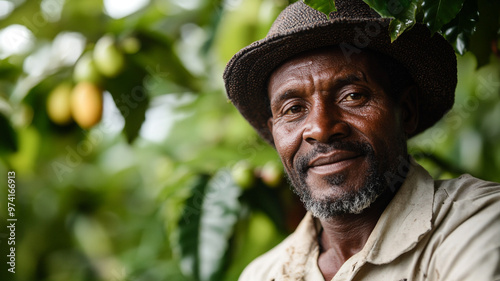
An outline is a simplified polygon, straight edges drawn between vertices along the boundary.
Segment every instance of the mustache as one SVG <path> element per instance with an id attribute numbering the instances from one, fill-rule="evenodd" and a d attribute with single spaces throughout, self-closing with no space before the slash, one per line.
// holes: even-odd
<path id="1" fill-rule="evenodd" d="M 328 144 L 320 143 L 316 144 L 312 150 L 306 154 L 301 156 L 297 157 L 294 164 L 299 174 L 305 175 L 308 168 L 308 165 L 312 159 L 316 158 L 318 155 L 323 154 L 329 153 L 335 150 L 339 150 L 350 151 L 355 152 L 362 155 L 366 155 L 370 156 L 374 154 L 373 148 L 370 144 L 366 142 L 356 141 L 336 141 Z"/>

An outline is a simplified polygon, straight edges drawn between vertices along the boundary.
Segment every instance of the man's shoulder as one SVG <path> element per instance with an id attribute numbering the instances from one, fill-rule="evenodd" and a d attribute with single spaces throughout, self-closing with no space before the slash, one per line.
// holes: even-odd
<path id="1" fill-rule="evenodd" d="M 434 223 L 438 224 L 445 221 L 458 225 L 469 220 L 498 220 L 500 217 L 500 183 L 482 180 L 467 174 L 465 174 L 457 178 L 446 180 L 436 180 L 434 184 L 435 192 L 433 206 L 433 211 L 435 220 Z"/>
<path id="2" fill-rule="evenodd" d="M 498 238 L 500 234 L 500 184 L 479 179 L 469 175 L 463 175 L 455 179 L 435 181 L 435 185 L 433 229 L 433 235 L 428 245 L 432 248 L 433 256 L 430 262 L 440 273 L 442 277 L 447 274 L 449 280 L 498 280 L 491 277 L 500 278 L 497 271 L 500 260 L 500 242 Z"/>
<path id="3" fill-rule="evenodd" d="M 500 198 L 500 183 L 483 180 L 472 176 L 468 174 L 464 174 L 457 178 L 445 180 L 436 180 L 435 183 L 436 201 L 448 201 L 452 200 L 453 202 L 472 201 L 479 203 L 480 199 L 496 198 Z"/>

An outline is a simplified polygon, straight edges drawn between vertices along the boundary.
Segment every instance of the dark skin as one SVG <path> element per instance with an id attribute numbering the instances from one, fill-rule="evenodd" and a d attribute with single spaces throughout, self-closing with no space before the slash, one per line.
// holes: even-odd
<path id="1" fill-rule="evenodd" d="M 268 88 L 272 116 L 267 123 L 273 135 L 275 146 L 288 173 L 295 173 L 294 159 L 311 151 L 319 144 L 347 141 L 362 141 L 367 143 L 373 148 L 376 158 L 386 167 L 395 162 L 402 155 L 406 156 L 406 147 L 402 147 L 398 141 L 410 134 L 416 129 L 418 117 L 414 97 L 414 87 L 409 87 L 400 93 L 401 98 L 396 100 L 387 95 L 390 79 L 380 68 L 377 62 L 370 53 L 353 54 L 348 62 L 339 49 L 323 49 L 306 53 L 290 59 L 275 70 L 270 77 Z M 331 280 L 345 261 L 362 249 L 381 215 L 394 195 L 394 191 L 388 190 L 369 207 L 359 214 L 344 214 L 320 220 L 323 230 L 319 238 L 320 250 L 318 265 L 326 280 Z M 363 174 L 367 172 L 369 165 L 365 156 L 353 152 L 336 149 L 332 152 L 315 156 L 308 167 L 306 182 L 314 198 L 338 198 L 343 194 L 356 191 L 365 184 Z M 344 182 L 334 186 L 324 178 L 338 174 L 344 176 Z"/>

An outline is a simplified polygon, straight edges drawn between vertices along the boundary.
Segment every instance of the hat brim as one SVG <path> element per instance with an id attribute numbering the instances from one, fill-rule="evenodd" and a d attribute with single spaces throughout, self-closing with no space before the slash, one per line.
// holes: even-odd
<path id="1" fill-rule="evenodd" d="M 398 39 L 391 43 L 388 31 L 389 19 L 382 18 L 376 19 L 359 19 L 355 20 L 342 18 L 318 23 L 304 28 L 297 28 L 289 32 L 268 37 L 253 43 L 240 51 L 228 62 L 224 75 L 228 97 L 241 113 L 264 139 L 274 146 L 272 134 L 268 128 L 267 123 L 271 115 L 269 108 L 267 94 L 267 82 L 272 71 L 288 59 L 305 51 L 328 46 L 340 46 L 347 58 L 353 53 L 365 48 L 373 50 L 390 56 L 407 68 L 410 74 L 420 90 L 418 98 L 419 120 L 417 128 L 410 138 L 435 124 L 452 107 L 454 100 L 454 93 L 457 81 L 456 70 L 456 57 L 452 48 L 443 37 L 438 34 L 431 35 L 429 31 L 425 26 L 417 24 L 401 35 Z"/>

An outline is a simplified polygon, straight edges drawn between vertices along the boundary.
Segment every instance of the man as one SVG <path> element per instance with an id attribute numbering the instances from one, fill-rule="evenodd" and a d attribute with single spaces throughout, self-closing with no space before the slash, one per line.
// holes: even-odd
<path id="1" fill-rule="evenodd" d="M 440 35 L 431 36 L 424 26 L 416 26 L 392 43 L 387 32 L 388 20 L 381 18 L 361 1 L 336 0 L 337 12 L 331 13 L 330 18 L 300 2 L 291 5 L 278 17 L 266 38 L 243 49 L 228 63 L 224 77 L 229 98 L 260 135 L 276 148 L 294 189 L 309 212 L 293 234 L 273 249 L 251 263 L 240 276 L 241 280 L 500 280 L 500 188 L 498 184 L 482 181 L 467 175 L 449 181 L 436 181 L 407 154 L 406 140 L 434 124 L 451 108 L 456 84 L 456 61 L 453 50 Z"/>

